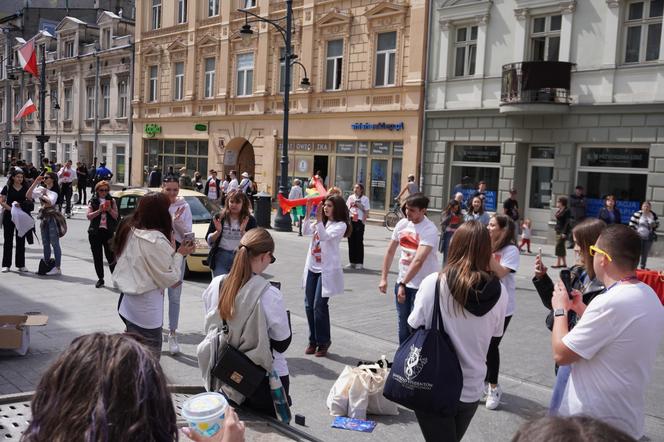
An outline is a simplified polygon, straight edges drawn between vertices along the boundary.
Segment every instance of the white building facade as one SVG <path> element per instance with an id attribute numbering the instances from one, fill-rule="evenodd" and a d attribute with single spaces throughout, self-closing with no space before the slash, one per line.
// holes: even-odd
<path id="1" fill-rule="evenodd" d="M 432 6 L 423 167 L 424 191 L 432 197 L 434 208 L 443 208 L 454 191 L 468 193 L 481 179 L 487 183 L 489 210 L 500 211 L 510 188 L 517 188 L 522 217 L 532 218 L 535 231 L 548 234 L 556 197 L 573 193 L 576 185 L 584 186 L 588 199 L 588 216 L 595 216 L 606 194 L 615 194 L 624 222 L 646 200 L 651 200 L 656 214 L 664 213 L 664 57 L 662 20 L 664 0 L 593 0 L 573 1 L 529 0 L 434 0 Z"/>

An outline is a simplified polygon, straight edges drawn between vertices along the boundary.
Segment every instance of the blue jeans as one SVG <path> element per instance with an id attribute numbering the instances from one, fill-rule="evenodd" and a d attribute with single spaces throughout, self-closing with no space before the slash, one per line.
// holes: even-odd
<path id="1" fill-rule="evenodd" d="M 56 268 L 60 268 L 61 264 L 61 249 L 59 241 L 59 234 L 56 220 L 52 217 L 48 219 L 46 226 L 41 228 L 41 234 L 43 247 L 44 259 L 47 263 L 51 257 L 51 246 L 53 250 Z"/>
<path id="2" fill-rule="evenodd" d="M 399 285 L 395 284 L 395 300 L 398 318 L 398 328 L 399 344 L 403 343 L 408 338 L 412 332 L 412 330 L 407 321 L 408 318 L 414 307 L 414 302 L 418 289 L 406 287 L 405 290 L 406 297 L 404 303 L 398 303 L 397 296 Z"/>
<path id="3" fill-rule="evenodd" d="M 305 308 L 310 332 L 309 337 L 309 343 L 312 345 L 328 345 L 331 341 L 330 323 L 328 302 L 330 298 L 322 297 L 322 281 L 321 274 L 308 271 L 305 289 Z"/>
<path id="4" fill-rule="evenodd" d="M 219 248 L 215 256 L 215 266 L 213 271 L 212 269 L 213 277 L 221 275 L 228 274 L 232 266 L 235 255 L 235 251 L 230 251 Z"/>
<path id="5" fill-rule="evenodd" d="M 180 305 L 180 301 L 183 284 L 181 283 L 178 287 L 174 288 L 167 288 L 168 296 L 168 300 L 169 306 L 168 310 L 169 322 L 169 330 L 173 331 L 177 330 L 179 319 Z M 185 269 L 185 264 L 183 261 L 182 267 L 180 281 L 183 281 Z"/>

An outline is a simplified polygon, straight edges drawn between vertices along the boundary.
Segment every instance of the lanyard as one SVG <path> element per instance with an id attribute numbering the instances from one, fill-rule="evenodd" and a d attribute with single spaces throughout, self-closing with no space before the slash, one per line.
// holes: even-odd
<path id="1" fill-rule="evenodd" d="M 607 292 L 613 288 L 613 287 L 622 282 L 624 282 L 636 280 L 639 279 L 634 275 L 630 275 L 620 280 L 615 282 L 610 286 L 603 291 L 606 292 Z"/>

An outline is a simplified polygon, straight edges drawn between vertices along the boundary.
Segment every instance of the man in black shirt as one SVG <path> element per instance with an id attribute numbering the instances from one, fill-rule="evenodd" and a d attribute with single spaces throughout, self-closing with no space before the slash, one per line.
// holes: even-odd
<path id="1" fill-rule="evenodd" d="M 570 195 L 569 199 L 569 203 L 572 216 L 571 226 L 572 228 L 578 224 L 586 218 L 586 199 L 584 193 L 584 186 L 576 186 L 574 194 Z M 573 235 L 569 235 L 567 248 L 571 250 L 574 246 L 574 242 L 572 236 Z"/>
<path id="2" fill-rule="evenodd" d="M 519 211 L 518 201 L 516 200 L 517 192 L 516 188 L 512 188 L 509 192 L 509 198 L 506 199 L 503 204 L 503 208 L 504 214 L 511 218 L 514 222 L 518 222 L 520 216 Z"/>

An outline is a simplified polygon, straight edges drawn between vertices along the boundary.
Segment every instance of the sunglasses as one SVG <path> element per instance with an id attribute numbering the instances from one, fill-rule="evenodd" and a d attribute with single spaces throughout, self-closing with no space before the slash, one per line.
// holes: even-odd
<path id="1" fill-rule="evenodd" d="M 599 248 L 594 245 L 589 246 L 589 252 L 590 256 L 596 256 L 597 253 L 601 254 L 607 257 L 607 258 L 610 262 L 612 261 L 612 257 L 605 251 Z"/>
<path id="2" fill-rule="evenodd" d="M 276 258 L 273 254 L 272 252 L 267 252 L 269 253 L 271 258 L 270 263 L 270 264 L 274 264 L 276 262 Z"/>

